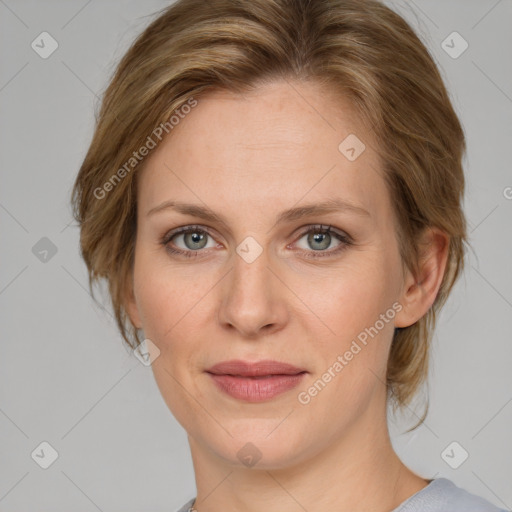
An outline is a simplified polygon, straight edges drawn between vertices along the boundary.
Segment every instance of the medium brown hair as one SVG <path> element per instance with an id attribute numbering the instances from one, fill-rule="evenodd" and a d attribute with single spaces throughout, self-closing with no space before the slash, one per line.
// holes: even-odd
<path id="1" fill-rule="evenodd" d="M 418 239 L 426 227 L 438 227 L 450 237 L 447 266 L 436 300 L 426 315 L 411 326 L 395 329 L 387 368 L 387 388 L 396 408 L 408 404 L 427 376 L 429 348 L 437 313 L 445 302 L 464 265 L 464 244 L 466 240 L 466 223 L 461 204 L 464 192 L 462 160 L 465 149 L 464 133 L 437 68 L 427 49 L 404 19 L 377 0 L 179 0 L 163 11 L 139 36 L 121 60 L 104 94 L 93 138 L 74 185 L 72 195 L 74 217 L 79 224 L 81 253 L 88 268 L 90 289 L 93 296 L 93 283 L 103 278 L 107 280 L 115 316 L 121 335 L 130 348 L 135 348 L 141 341 L 126 312 L 125 301 L 131 289 L 136 228 L 136 178 L 142 166 L 132 162 L 133 169 L 125 167 L 135 151 L 144 145 L 157 126 L 167 122 L 171 115 L 190 100 L 214 89 L 244 92 L 275 78 L 313 81 L 348 99 L 362 120 L 373 130 L 384 167 L 383 171 L 397 219 L 397 236 L 403 264 L 416 273 L 419 253 Z"/>

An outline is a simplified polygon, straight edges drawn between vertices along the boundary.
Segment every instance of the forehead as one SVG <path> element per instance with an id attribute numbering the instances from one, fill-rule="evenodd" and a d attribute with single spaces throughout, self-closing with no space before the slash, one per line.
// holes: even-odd
<path id="1" fill-rule="evenodd" d="M 308 203 L 327 198 L 340 197 L 374 211 L 386 208 L 386 192 L 374 140 L 347 100 L 336 96 L 315 84 L 281 81 L 262 86 L 250 93 L 238 94 L 227 91 L 214 91 L 197 98 L 198 104 L 180 122 L 147 159 L 139 183 L 139 202 L 146 212 L 158 203 L 171 199 L 206 203 L 211 209 L 229 207 L 239 212 L 251 207 L 265 212 L 273 205 L 290 206 L 301 201 Z"/>

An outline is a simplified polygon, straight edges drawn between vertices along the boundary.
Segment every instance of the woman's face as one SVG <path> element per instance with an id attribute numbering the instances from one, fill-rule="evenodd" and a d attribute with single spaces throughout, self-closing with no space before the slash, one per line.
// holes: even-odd
<path id="1" fill-rule="evenodd" d="M 386 365 L 394 327 L 402 326 L 400 309 L 404 283 L 391 204 L 372 139 L 355 117 L 347 104 L 327 94 L 314 84 L 275 82 L 245 96 L 216 91 L 204 97 L 149 156 L 138 187 L 138 221 L 134 271 L 134 300 L 129 303 L 130 318 L 161 351 L 151 366 L 165 402 L 197 447 L 234 464 L 247 464 L 246 455 L 260 457 L 259 467 L 278 468 L 313 456 L 339 439 L 383 425 Z M 300 375 L 265 379 L 250 377 L 214 377 L 207 371 L 219 363 L 232 360 L 252 362 L 271 360 L 291 364 L 304 372 Z M 191 205 L 193 209 L 158 208 L 167 202 Z M 328 211 L 313 211 L 313 205 L 340 203 Z M 192 226 L 190 232 L 173 235 L 178 229 Z M 207 209 L 215 214 L 215 218 L 199 215 Z"/>

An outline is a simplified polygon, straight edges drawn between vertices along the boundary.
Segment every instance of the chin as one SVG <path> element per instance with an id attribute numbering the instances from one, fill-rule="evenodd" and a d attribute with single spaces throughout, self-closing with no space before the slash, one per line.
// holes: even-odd
<path id="1" fill-rule="evenodd" d="M 300 429 L 290 423 L 286 429 L 282 423 L 278 428 L 279 421 L 273 420 L 252 420 L 243 421 L 236 425 L 226 426 L 232 437 L 227 434 L 220 439 L 216 437 L 203 440 L 216 454 L 230 464 L 239 468 L 244 466 L 248 469 L 274 470 L 283 469 L 290 466 L 300 458 L 301 451 L 304 447 L 304 438 L 299 435 Z M 246 422 L 250 421 L 250 426 Z"/>

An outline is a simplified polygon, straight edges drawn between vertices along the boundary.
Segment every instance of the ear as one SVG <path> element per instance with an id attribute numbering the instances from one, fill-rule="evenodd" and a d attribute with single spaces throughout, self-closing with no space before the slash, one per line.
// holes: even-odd
<path id="1" fill-rule="evenodd" d="M 408 327 L 424 316 L 428 311 L 436 299 L 444 274 L 447 262 L 450 237 L 438 228 L 429 228 L 425 232 L 420 242 L 420 258 L 418 275 L 414 275 L 409 269 L 407 271 L 402 294 L 399 301 L 403 308 L 395 317 L 395 327 Z"/>
<path id="2" fill-rule="evenodd" d="M 142 324 L 138 308 L 135 297 L 134 290 L 133 279 L 133 275 L 130 275 L 126 289 L 124 306 L 131 322 L 137 329 L 142 329 Z"/>

